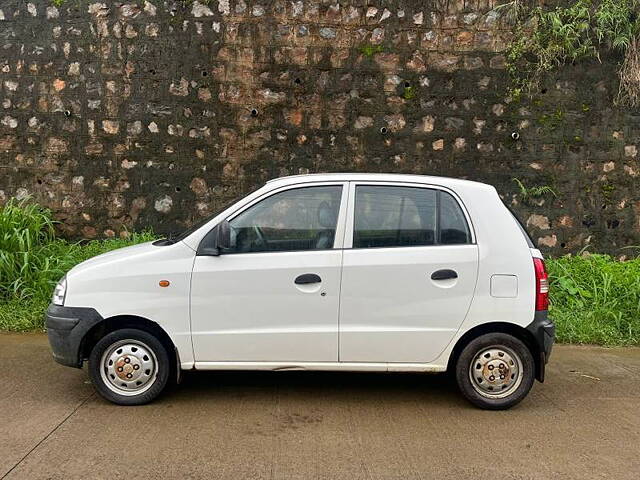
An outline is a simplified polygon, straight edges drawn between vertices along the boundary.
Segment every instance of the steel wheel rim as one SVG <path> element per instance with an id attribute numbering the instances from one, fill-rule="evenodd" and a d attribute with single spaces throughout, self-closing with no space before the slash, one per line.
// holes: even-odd
<path id="1" fill-rule="evenodd" d="M 522 360 L 513 350 L 507 347 L 499 345 L 495 345 L 483 349 L 475 356 L 469 367 L 469 376 L 471 384 L 475 391 L 484 397 L 493 399 L 500 398 L 505 398 L 517 390 L 521 383 L 524 376 Z"/>
<path id="2" fill-rule="evenodd" d="M 151 348 L 143 342 L 131 339 L 124 339 L 113 344 L 102 354 L 100 365 L 101 377 L 107 388 L 118 395 L 129 396 L 140 395 L 149 389 L 156 381 L 158 370 L 158 362 L 155 354 Z"/>

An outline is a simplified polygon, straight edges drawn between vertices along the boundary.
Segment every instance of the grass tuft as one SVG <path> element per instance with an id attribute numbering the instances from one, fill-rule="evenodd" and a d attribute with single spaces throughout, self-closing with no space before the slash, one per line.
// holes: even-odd
<path id="1" fill-rule="evenodd" d="M 89 258 L 111 250 L 155 239 L 151 232 L 135 233 L 125 239 L 121 238 L 72 243 L 56 237 L 51 212 L 27 200 L 20 201 L 10 200 L 0 211 L 0 330 L 21 331 L 43 328 L 43 314 L 46 309 L 56 282 L 75 265 Z"/>
<path id="2" fill-rule="evenodd" d="M 73 243 L 56 237 L 51 212 L 28 201 L 10 201 L 0 211 L 0 330 L 25 331 L 43 329 L 43 315 L 56 282 L 76 264 L 107 251 L 155 239 L 151 232 L 133 233 L 126 239 L 112 239 Z M 640 345 L 640 258 L 623 262 L 606 255 L 588 255 L 584 256 L 568 256 L 546 260 L 551 280 L 551 297 L 550 316 L 556 322 L 558 342 L 581 343 L 608 345 Z"/>
<path id="3" fill-rule="evenodd" d="M 557 341 L 567 343 L 582 343 L 608 345 L 640 345 L 640 258 L 623 262 L 618 261 L 607 255 L 589 255 L 585 256 L 569 256 L 545 260 L 551 277 L 550 292 L 551 305 L 549 315 L 557 324 Z"/>

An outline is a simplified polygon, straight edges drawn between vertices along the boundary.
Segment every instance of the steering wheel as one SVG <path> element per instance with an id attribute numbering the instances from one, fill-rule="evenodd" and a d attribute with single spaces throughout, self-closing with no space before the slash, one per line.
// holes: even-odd
<path id="1" fill-rule="evenodd" d="M 256 225 L 255 224 L 252 228 L 255 234 L 257 242 L 256 241 L 257 246 L 258 246 L 263 249 L 266 249 L 267 245 L 267 241 L 261 229 Z"/>

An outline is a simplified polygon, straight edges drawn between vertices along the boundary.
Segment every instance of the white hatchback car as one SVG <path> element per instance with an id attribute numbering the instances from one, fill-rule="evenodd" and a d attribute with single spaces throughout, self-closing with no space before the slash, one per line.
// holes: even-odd
<path id="1" fill-rule="evenodd" d="M 100 395 L 117 404 L 134 405 L 151 401 L 183 370 L 324 370 L 406 372 L 453 372 L 464 396 L 478 406 L 491 409 L 508 408 L 525 398 L 535 379 L 542 380 L 554 339 L 554 324 L 547 318 L 548 280 L 542 256 L 491 185 L 462 180 L 422 176 L 382 174 L 317 174 L 281 178 L 272 181 L 200 225 L 176 237 L 116 250 L 76 265 L 58 284 L 45 319 L 54 358 L 64 365 L 79 367 L 88 359 L 90 376 Z"/>

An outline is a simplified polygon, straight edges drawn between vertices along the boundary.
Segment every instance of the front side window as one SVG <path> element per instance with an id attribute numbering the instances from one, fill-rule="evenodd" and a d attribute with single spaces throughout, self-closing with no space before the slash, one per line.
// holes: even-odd
<path id="1" fill-rule="evenodd" d="M 342 186 L 318 186 L 300 188 L 283 191 L 272 195 L 249 208 L 230 221 L 231 239 L 231 247 L 225 253 L 271 252 L 328 249 L 333 248 L 342 191 Z"/>
<path id="2" fill-rule="evenodd" d="M 470 231 L 465 217 L 457 201 L 447 192 L 427 188 L 392 186 L 364 186 L 356 186 L 353 244 L 353 248 L 425 246 L 443 244 L 462 244 L 471 243 Z"/>

